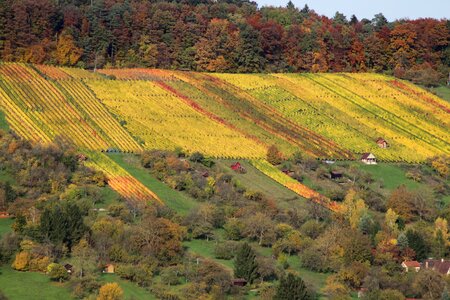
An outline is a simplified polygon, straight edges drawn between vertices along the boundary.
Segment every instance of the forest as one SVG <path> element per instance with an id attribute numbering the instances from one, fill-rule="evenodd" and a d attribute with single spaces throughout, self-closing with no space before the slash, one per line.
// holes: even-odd
<path id="1" fill-rule="evenodd" d="M 355 16 L 346 16 L 338 12 L 333 18 L 319 15 L 307 6 L 300 9 L 289 2 L 286 7 L 258 7 L 255 2 L 241 1 L 196 1 L 84 0 L 0 0 L 0 60 L 9 61 L 84 67 L 89 69 L 102 68 L 142 67 L 217 72 L 249 73 L 259 72 L 382 72 L 429 86 L 437 85 L 447 78 L 450 61 L 450 21 L 431 19 L 403 20 L 388 21 L 381 12 L 372 19 L 359 19 Z"/>

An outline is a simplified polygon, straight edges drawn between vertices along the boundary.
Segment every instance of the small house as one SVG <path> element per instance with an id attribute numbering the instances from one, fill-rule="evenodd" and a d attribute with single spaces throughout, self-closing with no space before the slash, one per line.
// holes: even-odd
<path id="1" fill-rule="evenodd" d="M 233 279 L 232 281 L 232 285 L 235 286 L 243 287 L 247 284 L 247 280 L 240 278 L 236 278 L 238 279 Z"/>
<path id="2" fill-rule="evenodd" d="M 444 275 L 450 275 L 450 261 L 447 261 L 443 259 L 440 260 L 428 259 L 424 261 L 423 265 L 425 269 L 431 269 Z"/>
<path id="3" fill-rule="evenodd" d="M 421 266 L 419 262 L 415 261 L 403 261 L 401 265 L 406 272 L 413 271 L 417 272 L 419 271 Z"/>
<path id="4" fill-rule="evenodd" d="M 386 140 L 380 137 L 380 138 L 377 139 L 376 142 L 379 147 L 383 149 L 385 149 L 389 147 L 389 145 Z"/>
<path id="5" fill-rule="evenodd" d="M 333 179 L 339 179 L 343 177 L 343 176 L 342 172 L 335 171 L 331 171 L 330 174 L 330 178 Z"/>
<path id="6" fill-rule="evenodd" d="M 104 269 L 103 272 L 103 273 L 110 274 L 114 274 L 115 272 L 115 268 L 113 264 L 107 264 Z"/>
<path id="7" fill-rule="evenodd" d="M 361 158 L 361 161 L 366 164 L 371 165 L 377 164 L 376 157 L 371 153 L 364 153 Z"/>
<path id="8" fill-rule="evenodd" d="M 64 267 L 66 270 L 68 274 L 72 274 L 73 272 L 73 266 L 70 264 L 65 264 Z"/>
<path id="9" fill-rule="evenodd" d="M 210 172 L 206 171 L 202 173 L 202 177 L 206 178 L 209 177 L 209 173 Z"/>
<path id="10" fill-rule="evenodd" d="M 0 211 L 0 218 L 9 218 L 10 216 L 8 212 L 4 211 Z"/>
<path id="11" fill-rule="evenodd" d="M 245 168 L 239 163 L 241 162 L 235 162 L 235 163 L 231 165 L 231 169 L 236 172 L 241 173 L 245 173 Z"/>

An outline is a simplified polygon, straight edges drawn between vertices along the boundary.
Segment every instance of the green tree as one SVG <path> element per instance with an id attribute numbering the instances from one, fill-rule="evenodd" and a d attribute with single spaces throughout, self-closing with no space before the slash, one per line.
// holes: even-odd
<path id="1" fill-rule="evenodd" d="M 67 279 L 68 279 L 68 274 L 66 269 L 61 265 L 57 263 L 51 263 L 47 268 L 47 273 L 52 280 L 61 282 Z"/>
<path id="2" fill-rule="evenodd" d="M 408 240 L 408 244 L 411 249 L 413 249 L 416 254 L 416 259 L 420 261 L 428 257 L 428 248 L 421 234 L 417 232 L 412 230 L 408 230 L 406 233 L 406 236 Z"/>
<path id="3" fill-rule="evenodd" d="M 41 217 L 40 230 L 43 235 L 51 241 L 57 243 L 64 243 L 70 250 L 74 244 L 78 242 L 88 229 L 83 222 L 83 215 L 79 207 L 75 203 L 69 202 L 62 202 L 64 203 L 59 203 L 46 207 Z"/>
<path id="4" fill-rule="evenodd" d="M 258 276 L 257 272 L 258 266 L 256 258 L 256 254 L 255 252 L 248 243 L 244 243 L 238 251 L 234 265 L 234 273 L 236 278 L 242 278 L 246 280 L 251 284 Z"/>
<path id="5" fill-rule="evenodd" d="M 273 299 L 276 300 L 303 300 L 310 299 L 308 293 L 307 288 L 304 282 L 301 277 L 296 276 L 290 273 L 288 275 L 281 278 L 280 283 L 276 289 L 276 293 Z"/>

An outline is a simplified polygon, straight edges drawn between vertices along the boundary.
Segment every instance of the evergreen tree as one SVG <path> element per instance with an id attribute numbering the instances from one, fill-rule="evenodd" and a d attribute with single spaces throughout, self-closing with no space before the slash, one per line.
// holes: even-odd
<path id="1" fill-rule="evenodd" d="M 73 245 L 79 241 L 86 231 L 88 229 L 83 222 L 83 215 L 79 207 L 75 204 L 67 201 L 66 203 L 53 205 L 45 209 L 41 217 L 40 230 L 44 237 L 48 238 L 51 242 L 63 242 L 70 250 Z"/>
<path id="2" fill-rule="evenodd" d="M 255 252 L 248 243 L 244 243 L 237 253 L 236 258 L 234 265 L 234 273 L 236 278 L 242 278 L 246 280 L 251 284 L 257 278 L 258 274 L 257 272 L 258 266 L 256 259 L 256 254 Z"/>
<path id="3" fill-rule="evenodd" d="M 276 293 L 274 297 L 275 300 L 302 300 L 309 299 L 309 294 L 308 296 L 307 288 L 304 282 L 300 277 L 296 276 L 290 273 L 288 275 L 281 278 L 279 286 L 277 288 Z"/>
<path id="4" fill-rule="evenodd" d="M 428 250 L 427 246 L 422 236 L 422 235 L 415 231 L 409 230 L 408 230 L 406 234 L 407 240 L 408 238 L 408 243 L 409 247 L 415 251 L 416 255 L 416 259 L 420 261 L 426 258 L 427 258 Z"/>
<path id="5" fill-rule="evenodd" d="M 239 46 L 239 51 L 240 55 L 237 59 L 237 63 L 239 67 L 238 71 L 246 73 L 253 72 L 260 72 L 263 68 L 264 64 L 263 51 L 261 47 L 261 38 L 259 32 L 249 25 L 247 24 L 242 24 L 240 31 L 240 38 L 241 42 Z"/>

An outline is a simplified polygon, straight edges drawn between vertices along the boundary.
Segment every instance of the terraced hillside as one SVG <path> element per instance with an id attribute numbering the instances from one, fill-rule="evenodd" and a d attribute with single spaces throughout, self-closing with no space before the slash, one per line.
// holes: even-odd
<path id="1" fill-rule="evenodd" d="M 122 69 L 120 70 L 101 70 L 102 73 L 121 80 L 150 81 L 170 92 L 188 100 L 200 110 L 221 120 L 267 145 L 275 144 L 287 154 L 300 150 L 320 158 L 357 159 L 361 153 L 373 152 L 379 160 L 388 161 L 421 162 L 432 156 L 450 153 L 450 108 L 447 102 L 428 92 L 411 84 L 386 76 L 375 74 L 212 74 L 141 69 Z M 375 141 L 381 137 L 389 143 L 388 149 L 381 149 Z"/>
<path id="2" fill-rule="evenodd" d="M 144 149 L 174 149 L 178 146 L 189 152 L 199 151 L 213 157 L 259 159 L 264 158 L 268 146 L 276 144 L 286 156 L 299 150 L 320 159 L 357 159 L 362 152 L 373 152 L 379 160 L 392 161 L 421 162 L 432 156 L 450 153 L 450 106 L 447 102 L 411 84 L 382 75 L 366 74 L 218 74 L 142 69 L 101 70 L 96 73 L 80 69 L 3 63 L 0 67 L 0 92 L 1 106 L 11 126 L 19 135 L 36 142 L 48 142 L 59 136 L 81 148 L 95 151 L 113 149 L 123 152 L 138 152 Z M 387 149 L 380 148 L 375 142 L 381 136 L 390 144 Z"/>

